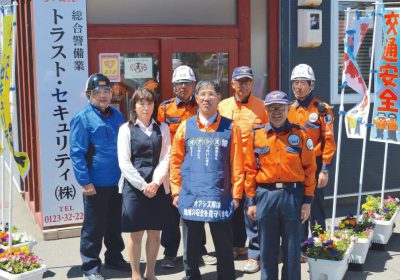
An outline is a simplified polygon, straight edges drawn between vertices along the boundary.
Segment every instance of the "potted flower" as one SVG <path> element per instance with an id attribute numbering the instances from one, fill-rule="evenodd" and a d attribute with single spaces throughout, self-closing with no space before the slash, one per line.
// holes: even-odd
<path id="1" fill-rule="evenodd" d="M 349 230 L 351 234 L 355 237 L 353 250 L 350 256 L 350 262 L 358 264 L 364 264 L 371 242 L 375 225 L 374 221 L 367 215 L 364 213 L 358 222 L 354 216 L 350 214 L 339 222 L 339 228 Z"/>
<path id="2" fill-rule="evenodd" d="M 341 230 L 335 230 L 333 238 L 331 240 L 331 235 L 329 230 L 325 232 L 321 232 L 321 226 L 316 225 L 314 229 L 313 236 L 306 241 L 306 254 L 309 267 L 310 276 L 311 280 L 327 279 L 331 280 L 342 279 L 348 267 L 349 258 L 352 248 L 352 237 L 349 231 Z"/>
<path id="3" fill-rule="evenodd" d="M 12 232 L 12 247 L 14 248 L 23 246 L 27 246 L 32 250 L 33 246 L 37 243 L 36 242 L 32 236 L 24 232 Z M 7 232 L 0 231 L 0 248 L 4 248 L 2 249 L 8 248 L 9 242 L 9 233 Z"/>
<path id="4" fill-rule="evenodd" d="M 372 240 L 373 243 L 383 244 L 387 244 L 392 234 L 393 230 L 393 225 L 397 216 L 399 209 L 400 204 L 398 198 L 394 198 L 390 196 L 386 199 L 384 199 L 382 208 L 380 207 L 380 203 L 381 199 L 379 197 L 375 197 L 368 195 L 365 202 L 362 206 L 363 215 L 364 214 L 371 218 L 376 224 L 373 235 Z"/>
<path id="5" fill-rule="evenodd" d="M 27 279 L 34 280 L 43 278 L 43 273 L 47 270 L 46 267 L 38 257 L 33 254 L 27 246 L 21 246 L 21 247 L 9 249 L 4 249 L 0 248 L 0 279 Z"/>

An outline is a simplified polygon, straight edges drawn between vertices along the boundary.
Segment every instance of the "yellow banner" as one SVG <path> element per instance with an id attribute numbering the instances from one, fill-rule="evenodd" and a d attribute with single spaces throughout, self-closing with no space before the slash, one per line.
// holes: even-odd
<path id="1" fill-rule="evenodd" d="M 3 152 L 3 150 L 1 144 L 0 147 L 0 156 Z"/>
<path id="2" fill-rule="evenodd" d="M 11 73 L 14 56 L 12 48 L 13 38 L 13 31 L 14 15 L 3 16 L 3 52 L 1 60 L 0 82 L 0 119 L 1 127 L 9 149 L 13 155 L 21 176 L 23 179 L 27 175 L 30 165 L 29 159 L 27 154 L 23 152 L 14 152 L 13 134 L 13 130 L 10 106 L 10 96 L 11 78 L 13 73 Z"/>

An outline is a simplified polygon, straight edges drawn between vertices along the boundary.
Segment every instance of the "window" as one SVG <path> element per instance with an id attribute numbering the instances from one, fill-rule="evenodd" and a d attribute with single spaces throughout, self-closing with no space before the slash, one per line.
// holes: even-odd
<path id="1" fill-rule="evenodd" d="M 374 0 L 369 0 L 359 1 L 355 0 L 351 1 L 346 1 L 340 0 L 331 2 L 332 11 L 331 28 L 331 71 L 332 75 L 331 84 L 331 102 L 336 104 L 340 103 L 340 86 L 342 82 L 342 73 L 343 69 L 342 65 L 343 61 L 344 47 L 343 42 L 346 25 L 346 14 L 345 10 L 348 8 L 352 9 L 358 9 L 362 16 L 369 14 L 374 10 Z M 358 63 L 367 87 L 369 82 L 369 74 L 370 62 L 372 51 L 373 23 L 373 19 L 371 16 L 369 27 L 359 51 L 356 59 Z M 346 88 L 344 102 L 347 103 L 358 103 L 361 99 L 360 95 L 347 86 Z M 375 66 L 378 61 L 380 40 L 375 41 L 376 48 L 375 59 Z M 371 98 L 373 101 L 374 81 L 372 81 L 371 88 Z M 354 12 L 349 12 L 349 19 L 350 19 L 354 16 Z M 348 26 L 352 26 L 351 19 Z M 379 34 L 376 34 L 375 38 L 379 38 Z M 380 29 L 377 25 L 377 31 Z"/>

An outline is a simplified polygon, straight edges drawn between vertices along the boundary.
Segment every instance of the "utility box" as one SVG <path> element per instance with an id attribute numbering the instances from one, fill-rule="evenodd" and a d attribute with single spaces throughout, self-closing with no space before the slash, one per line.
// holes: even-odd
<path id="1" fill-rule="evenodd" d="M 310 48 L 319 47 L 322 42 L 322 11 L 313 9 L 298 9 L 298 47 L 306 48 Z"/>
<path id="2" fill-rule="evenodd" d="M 319 6 L 322 2 L 322 0 L 298 0 L 298 6 Z"/>

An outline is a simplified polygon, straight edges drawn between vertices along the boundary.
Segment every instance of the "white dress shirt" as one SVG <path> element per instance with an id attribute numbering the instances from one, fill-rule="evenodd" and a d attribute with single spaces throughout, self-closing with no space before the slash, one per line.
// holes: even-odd
<path id="1" fill-rule="evenodd" d="M 214 122 L 218 115 L 218 113 L 215 113 L 215 114 L 208 119 L 207 119 L 200 114 L 199 115 L 199 121 L 206 127 L 207 127 Z"/>
<path id="2" fill-rule="evenodd" d="M 127 122 L 120 127 L 118 135 L 118 156 L 119 166 L 121 170 L 121 178 L 119 182 L 119 191 L 121 194 L 125 178 L 134 187 L 142 191 L 147 184 L 145 180 L 131 162 L 131 148 L 129 123 Z M 164 123 L 160 123 L 160 127 L 162 138 L 162 145 L 159 162 L 154 171 L 152 178 L 152 182 L 158 185 L 164 184 L 165 193 L 170 193 L 169 182 L 169 164 L 171 143 L 170 142 L 170 134 L 168 126 Z M 148 128 L 138 120 L 134 123 L 148 136 L 150 137 L 153 130 L 153 124 L 157 125 L 153 118 Z"/>

